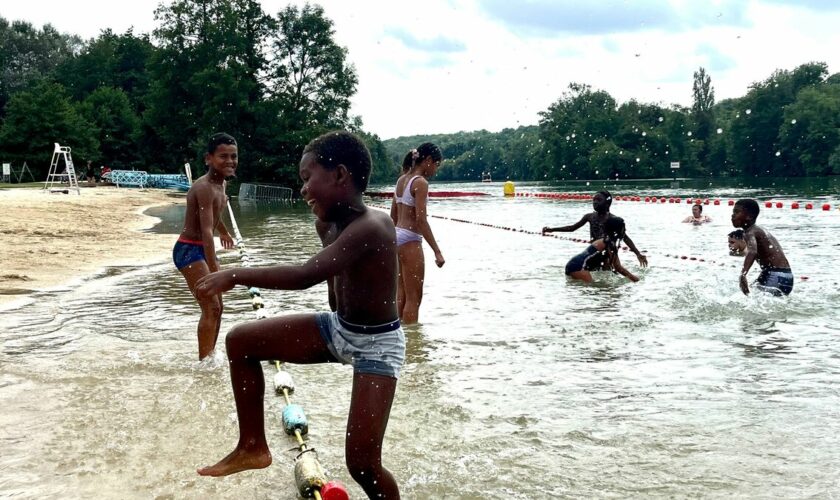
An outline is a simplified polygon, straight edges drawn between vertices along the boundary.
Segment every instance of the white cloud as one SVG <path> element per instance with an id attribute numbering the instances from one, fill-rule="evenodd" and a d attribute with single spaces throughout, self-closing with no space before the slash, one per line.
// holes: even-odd
<path id="1" fill-rule="evenodd" d="M 799 3 L 770 0 L 694 2 L 686 0 L 607 1 L 607 9 L 581 9 L 579 1 L 527 0 L 512 3 L 499 0 L 440 0 L 373 2 L 349 2 L 345 0 L 318 1 L 335 24 L 337 43 L 347 47 L 360 81 L 351 112 L 362 117 L 367 129 L 383 137 L 482 129 L 494 130 L 537 123 L 539 113 L 560 97 L 570 82 L 586 83 L 610 93 L 621 102 L 634 98 L 644 102 L 690 104 L 693 72 L 701 65 L 708 69 L 718 100 L 744 95 L 751 83 L 766 79 L 775 69 L 790 69 L 810 61 L 825 61 L 832 72 L 840 71 L 840 9 L 821 0 Z M 49 21 L 61 31 L 92 37 L 107 26 L 120 33 L 133 24 L 136 32 L 151 32 L 157 0 L 135 0 L 131 2 L 30 0 L 5 4 L 1 15 L 9 19 L 24 19 L 39 25 Z M 283 0 L 262 0 L 264 10 L 273 15 L 288 4 Z M 519 17 L 513 18 L 502 7 L 516 5 Z M 529 12 L 545 19 L 521 17 Z"/>

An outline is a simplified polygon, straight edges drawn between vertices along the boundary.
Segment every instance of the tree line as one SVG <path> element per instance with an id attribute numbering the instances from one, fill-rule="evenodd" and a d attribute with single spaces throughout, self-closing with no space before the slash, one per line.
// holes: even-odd
<path id="1" fill-rule="evenodd" d="M 380 138 L 363 130 L 361 118 L 349 114 L 350 100 L 356 91 L 358 77 L 345 49 L 335 42 L 333 24 L 319 5 L 288 6 L 273 16 L 262 11 L 258 0 L 177 0 L 155 11 L 156 26 L 152 34 L 102 32 L 98 37 L 84 42 L 79 36 L 58 33 L 50 24 L 39 29 L 26 22 L 0 19 L 0 160 L 27 164 L 39 179 L 46 177 L 54 141 L 72 147 L 76 165 L 89 161 L 116 169 L 135 169 L 153 172 L 177 172 L 189 161 L 200 174 L 205 140 L 214 132 L 225 131 L 237 138 L 240 148 L 240 180 L 298 185 L 297 166 L 302 149 L 311 138 L 331 129 L 349 129 L 360 135 L 369 145 L 375 165 L 374 171 L 390 181 L 391 166 Z"/>
<path id="2" fill-rule="evenodd" d="M 297 164 L 303 147 L 313 137 L 330 129 L 348 129 L 361 135 L 370 148 L 374 164 L 372 183 L 393 183 L 405 152 L 425 141 L 433 141 L 443 149 L 444 161 L 438 175 L 442 180 L 478 180 L 485 171 L 495 179 L 548 180 L 650 178 L 670 176 L 670 162 L 680 162 L 680 176 L 819 176 L 840 174 L 840 74 L 829 75 L 826 63 L 806 63 L 790 71 L 778 70 L 765 80 L 753 84 L 745 96 L 716 103 L 711 78 L 702 67 L 694 75 L 692 107 L 616 101 L 608 92 L 575 82 L 540 115 L 539 124 L 494 132 L 478 131 L 405 137 L 386 140 L 364 130 L 361 117 L 350 115 L 350 102 L 359 81 L 346 49 L 335 42 L 333 24 L 319 5 L 289 6 L 270 16 L 263 11 L 258 0 L 177 0 L 155 11 L 157 25 L 151 34 L 115 33 L 107 29 L 91 40 L 59 32 L 48 24 L 39 29 L 24 21 L 0 20 L 0 161 L 21 164 L 26 161 L 37 178 L 45 178 L 54 141 L 72 147 L 75 162 L 167 173 L 179 172 L 185 162 L 201 166 L 205 139 L 216 130 L 231 133 L 240 143 L 240 179 L 297 186 Z"/>
<path id="3" fill-rule="evenodd" d="M 558 180 L 659 178 L 671 176 L 671 162 L 680 162 L 679 175 L 686 177 L 775 176 L 823 176 L 840 174 L 840 72 L 829 76 L 826 63 L 815 62 L 802 65 L 791 71 L 777 70 L 765 80 L 752 84 L 745 96 L 716 103 L 710 75 L 701 67 L 694 74 L 692 107 L 666 106 L 631 101 L 619 104 L 608 92 L 580 83 L 572 83 L 561 97 L 541 113 L 538 125 L 507 129 L 494 133 L 484 131 L 405 137 L 383 141 L 394 163 L 399 163 L 406 151 L 425 140 L 431 140 L 441 147 L 445 160 L 437 175 L 440 180 L 478 180 L 488 171 L 494 180 Z"/>

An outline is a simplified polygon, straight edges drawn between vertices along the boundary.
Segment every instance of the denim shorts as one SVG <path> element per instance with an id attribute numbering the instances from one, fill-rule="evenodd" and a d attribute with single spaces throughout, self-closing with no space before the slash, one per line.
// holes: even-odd
<path id="1" fill-rule="evenodd" d="M 345 321 L 334 312 L 324 312 L 315 314 L 320 333 L 334 357 L 342 363 L 354 366 L 354 372 L 374 374 L 397 378 L 405 358 L 405 338 L 399 320 L 381 325 L 370 326 L 353 324 Z"/>
<path id="2" fill-rule="evenodd" d="M 794 277 L 790 268 L 763 268 L 757 280 L 757 288 L 763 291 L 779 296 L 783 294 L 788 295 L 792 292 L 794 284 Z"/>

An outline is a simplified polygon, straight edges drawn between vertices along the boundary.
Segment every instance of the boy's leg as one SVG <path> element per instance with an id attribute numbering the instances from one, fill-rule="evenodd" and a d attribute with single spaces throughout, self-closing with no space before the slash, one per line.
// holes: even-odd
<path id="1" fill-rule="evenodd" d="M 413 324 L 418 322 L 419 312 L 419 308 L 422 300 L 424 276 L 425 269 L 424 264 L 424 256 L 421 242 L 409 242 L 399 247 L 400 272 L 404 286 L 405 300 L 403 308 L 400 312 L 400 319 L 403 324 Z"/>
<path id="2" fill-rule="evenodd" d="M 346 463 L 351 476 L 359 483 L 369 498 L 393 500 L 400 498 L 398 485 L 389 471 L 382 466 L 381 453 L 382 443 L 388 421 L 398 379 L 382 375 L 363 373 L 354 373 L 352 394 L 347 427 L 345 450 Z"/>
<path id="3" fill-rule="evenodd" d="M 245 470 L 267 467 L 271 462 L 271 456 L 265 437 L 263 400 L 265 388 L 262 360 L 279 360 L 302 364 L 335 361 L 320 333 L 315 314 L 301 314 L 253 321 L 238 325 L 229 332 L 226 338 L 227 353 L 230 365 L 231 380 L 237 412 L 240 435 L 236 448 L 218 463 L 198 470 L 199 475 L 222 476 Z"/>
<path id="4" fill-rule="evenodd" d="M 221 295 L 201 299 L 197 299 L 201 309 L 201 314 L 197 328 L 199 359 L 203 359 L 212 353 L 215 348 L 219 331 L 223 309 Z M 204 260 L 197 260 L 179 270 L 185 278 L 190 290 L 195 297 L 194 289 L 198 280 L 210 273 L 209 268 Z"/>

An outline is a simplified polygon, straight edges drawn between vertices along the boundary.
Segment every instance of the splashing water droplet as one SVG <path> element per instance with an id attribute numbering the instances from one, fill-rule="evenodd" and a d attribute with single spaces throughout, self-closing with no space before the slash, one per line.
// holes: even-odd
<path id="1" fill-rule="evenodd" d="M 721 134 L 723 132 L 722 128 L 719 128 L 716 130 L 717 134 Z"/>
<path id="2" fill-rule="evenodd" d="M 745 112 L 745 114 L 749 114 L 747 115 L 751 114 L 751 109 L 746 109 Z"/>

